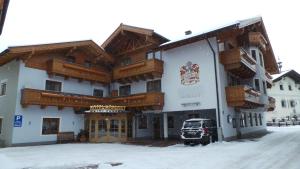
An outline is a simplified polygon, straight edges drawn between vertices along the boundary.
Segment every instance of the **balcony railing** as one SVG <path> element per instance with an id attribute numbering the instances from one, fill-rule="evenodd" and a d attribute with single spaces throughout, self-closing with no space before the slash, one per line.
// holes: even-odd
<path id="1" fill-rule="evenodd" d="M 272 82 L 273 84 L 272 80 L 272 76 L 267 72 L 265 72 L 266 80 L 267 84 L 267 88 L 271 88 L 272 86 Z"/>
<path id="2" fill-rule="evenodd" d="M 24 108 L 25 107 L 29 105 L 38 105 L 44 108 L 48 106 L 56 106 L 62 109 L 62 108 L 66 107 L 81 108 L 89 108 L 89 106 L 98 104 L 102 104 L 106 102 L 107 101 L 103 98 L 95 97 L 91 96 L 74 94 L 58 92 L 49 91 L 32 89 L 24 88 L 26 89 L 22 89 L 22 93 L 21 104 Z"/>
<path id="3" fill-rule="evenodd" d="M 112 98 L 101 98 L 92 96 L 73 94 L 69 93 L 57 92 L 41 90 L 31 89 L 26 88 L 22 90 L 22 95 L 21 104 L 24 108 L 30 105 L 38 105 L 42 108 L 49 106 L 55 106 L 61 109 L 65 107 L 82 108 L 88 108 L 92 105 L 103 105 L 107 104 L 120 105 L 126 106 L 129 110 L 130 109 L 151 110 L 162 109 L 164 102 L 164 93 L 158 92 L 151 92 L 132 95 L 128 96 L 124 96 Z"/>
<path id="4" fill-rule="evenodd" d="M 149 59 L 151 60 L 146 60 L 142 62 L 137 63 L 115 68 L 113 72 L 113 80 L 126 83 L 127 82 L 129 82 L 143 80 L 156 77 L 161 77 L 163 73 L 163 61 L 155 59 Z"/>
<path id="5" fill-rule="evenodd" d="M 256 61 L 249 55 L 247 51 L 242 48 L 234 48 L 220 53 L 220 59 L 222 64 L 224 65 L 225 69 L 226 70 L 240 77 L 244 78 L 248 78 L 253 77 L 256 73 Z"/>
<path id="6" fill-rule="evenodd" d="M 90 68 L 85 67 L 77 64 L 68 63 L 62 60 L 56 59 L 52 59 L 54 60 L 49 61 L 48 65 L 48 69 L 47 71 L 49 75 L 56 75 L 63 76 L 67 78 L 69 77 L 74 78 L 81 80 L 85 80 L 93 82 L 105 83 L 106 84 L 111 82 L 111 76 L 109 72 L 102 71 Z"/>
<path id="7" fill-rule="evenodd" d="M 144 93 L 127 96 L 123 96 L 114 98 L 111 98 L 111 103 L 125 106 L 130 109 L 144 109 L 144 110 L 148 109 L 152 110 L 151 109 L 155 110 L 156 109 L 162 109 L 162 108 L 164 104 L 164 93 L 158 92 L 147 92 L 149 93 Z"/>
<path id="8" fill-rule="evenodd" d="M 275 98 L 271 97 L 268 98 L 269 102 L 267 109 L 268 108 L 267 110 L 270 111 L 274 111 L 275 107 L 276 109 L 276 103 L 275 105 L 276 101 Z"/>
<path id="9" fill-rule="evenodd" d="M 250 109 L 253 108 L 255 108 L 263 106 L 263 105 L 260 101 L 260 94 L 259 92 L 254 90 L 250 87 L 248 86 L 240 85 L 238 86 L 230 86 L 226 87 L 226 98 L 228 106 L 233 107 Z"/>
<path id="10" fill-rule="evenodd" d="M 266 47 L 267 45 L 267 41 L 263 35 L 261 34 L 263 33 L 257 32 L 249 32 L 249 41 L 250 45 L 258 46 L 262 51 L 266 51 L 267 47 Z"/>

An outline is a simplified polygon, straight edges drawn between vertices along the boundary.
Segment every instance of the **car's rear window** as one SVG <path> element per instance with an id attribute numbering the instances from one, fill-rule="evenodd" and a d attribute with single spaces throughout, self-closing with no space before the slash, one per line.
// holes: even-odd
<path id="1" fill-rule="evenodd" d="M 184 128 L 197 128 L 201 127 L 201 122 L 199 121 L 186 121 L 184 124 Z"/>

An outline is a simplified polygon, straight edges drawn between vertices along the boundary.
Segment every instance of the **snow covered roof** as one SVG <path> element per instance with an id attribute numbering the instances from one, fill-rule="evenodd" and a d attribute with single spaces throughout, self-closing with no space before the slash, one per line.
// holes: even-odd
<path id="1" fill-rule="evenodd" d="M 272 75 L 273 81 L 274 82 L 276 82 L 280 80 L 284 77 L 289 77 L 293 79 L 296 83 L 300 83 L 300 74 L 294 70 L 285 70 L 287 71 L 283 71 L 279 74 Z"/>
<path id="2" fill-rule="evenodd" d="M 240 20 L 230 23 L 223 25 L 220 26 L 220 25 L 205 31 L 198 33 L 187 35 L 183 37 L 169 41 L 159 46 L 161 46 L 161 47 L 165 46 L 178 42 L 192 38 L 202 36 L 204 36 L 208 34 L 216 31 L 220 31 L 222 29 L 232 27 L 243 28 L 245 27 L 262 21 L 262 17 L 256 17 L 248 19 Z"/>

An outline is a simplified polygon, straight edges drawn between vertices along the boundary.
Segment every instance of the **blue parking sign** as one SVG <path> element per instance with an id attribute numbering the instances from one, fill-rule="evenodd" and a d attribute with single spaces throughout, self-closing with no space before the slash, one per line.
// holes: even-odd
<path id="1" fill-rule="evenodd" d="M 22 127 L 22 115 L 15 115 L 14 118 L 14 127 Z"/>

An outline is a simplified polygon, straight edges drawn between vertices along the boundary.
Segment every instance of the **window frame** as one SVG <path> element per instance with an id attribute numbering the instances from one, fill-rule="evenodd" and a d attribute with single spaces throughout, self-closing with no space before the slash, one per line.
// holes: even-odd
<path id="1" fill-rule="evenodd" d="M 3 124 L 3 120 L 4 122 L 3 118 L 4 119 L 1 115 L 0 118 L 0 135 L 2 134 Z"/>
<path id="2" fill-rule="evenodd" d="M 156 80 L 147 81 L 146 83 L 146 91 L 149 92 L 161 92 L 161 79 L 158 79 Z M 159 89 L 155 87 L 157 87 L 157 82 L 159 85 Z M 151 85 L 153 86 L 150 86 Z M 150 88 L 151 87 L 153 88 Z"/>
<path id="3" fill-rule="evenodd" d="M 281 106 L 282 108 L 286 108 L 287 106 L 286 100 L 284 99 L 282 99 L 281 102 Z"/>
<path id="4" fill-rule="evenodd" d="M 93 91 L 92 96 L 102 98 L 104 97 L 104 90 L 99 88 L 93 88 Z M 102 91 L 102 96 L 96 96 L 95 93 L 96 90 Z"/>
<path id="5" fill-rule="evenodd" d="M 46 78 L 45 83 L 44 87 L 45 85 L 45 89 L 46 91 L 59 92 L 63 92 L 63 82 L 58 80 L 47 79 Z M 60 89 L 60 91 L 50 90 L 47 89 L 47 81 L 56 82 L 61 84 Z"/>
<path id="6" fill-rule="evenodd" d="M 0 97 L 6 96 L 7 94 L 8 82 L 7 84 L 8 80 L 6 78 L 5 80 L 1 80 L 0 83 Z M 1 85 L 5 84 L 5 90 L 4 91 L 6 92 L 2 93 L 3 91 L 3 87 L 2 89 L 3 86 Z"/>
<path id="7" fill-rule="evenodd" d="M 280 84 L 279 86 L 280 90 L 284 91 L 282 90 L 284 90 L 283 84 Z"/>
<path id="8" fill-rule="evenodd" d="M 61 130 L 61 117 L 53 117 L 45 116 L 41 118 L 41 134 L 42 136 L 57 135 Z M 45 134 L 43 133 L 44 119 L 58 119 L 58 128 L 57 133 L 47 133 Z"/>
<path id="9" fill-rule="evenodd" d="M 130 96 L 131 94 L 131 85 L 121 85 L 123 86 L 119 86 L 119 96 Z M 129 93 L 124 95 L 125 94 L 121 93 L 121 88 L 126 88 L 124 87 L 129 87 Z"/>
<path id="10" fill-rule="evenodd" d="M 292 91 L 292 85 L 288 85 L 289 92 L 290 91 Z"/>

